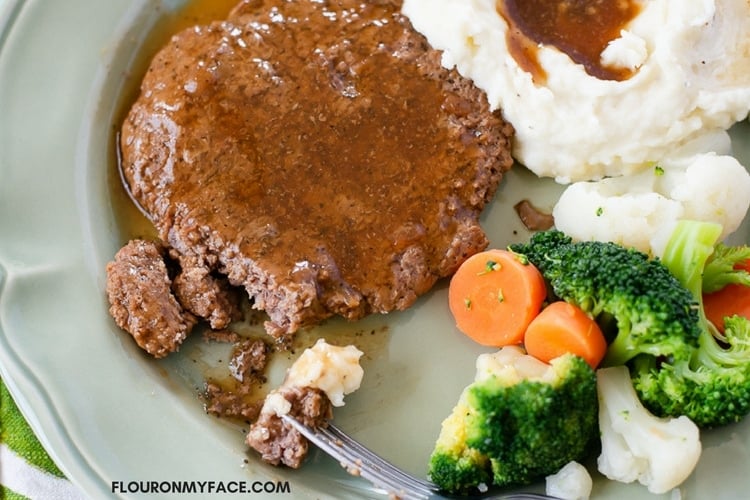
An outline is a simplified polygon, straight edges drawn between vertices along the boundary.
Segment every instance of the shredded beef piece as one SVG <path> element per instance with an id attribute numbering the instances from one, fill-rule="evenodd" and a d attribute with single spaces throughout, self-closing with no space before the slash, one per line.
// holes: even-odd
<path id="1" fill-rule="evenodd" d="M 161 358 L 177 350 L 197 321 L 194 315 L 183 309 L 173 294 L 166 264 L 164 250 L 159 244 L 144 240 L 132 240 L 117 252 L 114 260 L 107 265 L 107 280 L 106 289 L 110 305 L 110 313 L 118 326 L 131 334 L 139 346 L 155 357 Z"/>
<path id="2" fill-rule="evenodd" d="M 241 318 L 240 297 L 236 289 L 232 288 L 225 277 L 218 277 L 213 275 L 208 267 L 201 265 L 197 259 L 179 258 L 180 270 L 173 280 L 173 290 L 180 304 L 195 315 L 208 321 L 212 329 L 224 329 L 232 322 Z"/>
<path id="3" fill-rule="evenodd" d="M 308 440 L 275 413 L 271 412 L 261 412 L 259 418 L 251 427 L 247 437 L 247 444 L 259 452 L 263 460 L 274 465 L 283 464 L 292 468 L 298 468 L 306 457 L 308 449 Z M 283 389 L 282 393 L 285 399 L 291 403 L 290 415 L 309 426 L 316 427 L 324 427 L 332 417 L 332 406 L 327 396 L 320 389 L 292 387 Z"/>

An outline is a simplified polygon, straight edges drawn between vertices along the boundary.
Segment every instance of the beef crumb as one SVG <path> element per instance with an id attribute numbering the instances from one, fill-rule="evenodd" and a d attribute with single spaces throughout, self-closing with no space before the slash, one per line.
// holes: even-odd
<path id="1" fill-rule="evenodd" d="M 259 339 L 246 339 L 235 344 L 229 364 L 229 368 L 232 375 L 236 380 L 243 382 L 250 378 L 256 378 L 261 377 L 268 361 L 269 349 L 265 342 Z"/>
<path id="2" fill-rule="evenodd" d="M 234 332 L 224 330 L 213 335 L 219 339 L 235 339 L 229 364 L 230 373 L 232 377 L 222 384 L 212 381 L 206 383 L 204 395 L 205 399 L 205 412 L 223 418 L 235 418 L 250 421 L 257 419 L 262 405 L 262 399 L 258 399 L 257 388 L 267 380 L 264 374 L 269 358 L 270 350 L 266 343 L 259 339 L 242 339 Z"/>
<path id="3" fill-rule="evenodd" d="M 306 438 L 274 412 L 261 412 L 259 418 L 251 427 L 246 440 L 247 444 L 261 454 L 261 458 L 266 462 L 275 465 L 283 464 L 292 468 L 299 468 L 307 454 L 309 444 Z M 290 415 L 306 425 L 313 427 L 325 427 L 333 415 L 330 401 L 323 391 L 315 388 L 308 388 L 290 387 L 282 390 L 281 394 L 291 405 Z"/>
<path id="4" fill-rule="evenodd" d="M 209 342 L 213 341 L 223 343 L 236 343 L 241 340 L 241 336 L 237 333 L 231 330 L 225 329 L 218 330 L 204 330 L 203 335 L 203 339 L 205 342 Z"/>
<path id="5" fill-rule="evenodd" d="M 255 391 L 255 385 L 250 383 L 234 384 L 231 389 L 227 389 L 218 383 L 210 381 L 206 383 L 204 395 L 205 401 L 205 411 L 210 414 L 220 418 L 237 419 L 252 422 L 258 418 L 263 403 L 262 399 L 258 400 L 253 398 Z"/>

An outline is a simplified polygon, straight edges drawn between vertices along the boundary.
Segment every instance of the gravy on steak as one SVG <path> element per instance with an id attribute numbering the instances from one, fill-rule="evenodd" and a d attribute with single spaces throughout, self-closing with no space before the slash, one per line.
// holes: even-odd
<path id="1" fill-rule="evenodd" d="M 178 33 L 155 57 L 143 81 L 140 95 L 123 123 L 121 136 L 122 172 L 132 195 L 148 214 L 165 246 L 178 259 L 226 276 L 232 285 L 244 287 L 256 307 L 269 313 L 266 331 L 283 341 L 300 328 L 335 314 L 354 319 L 373 313 L 406 308 L 488 242 L 477 220 L 511 163 L 510 140 L 513 130 L 498 113 L 490 111 L 484 94 L 456 72 L 441 68 L 439 55 L 399 12 L 401 1 L 373 0 L 312 1 L 245 0 L 224 20 Z"/>

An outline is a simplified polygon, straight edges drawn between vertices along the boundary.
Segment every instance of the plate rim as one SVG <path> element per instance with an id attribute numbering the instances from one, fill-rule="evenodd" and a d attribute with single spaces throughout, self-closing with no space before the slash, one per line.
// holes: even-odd
<path id="1" fill-rule="evenodd" d="M 108 480 L 95 462 L 91 463 L 76 443 L 66 426 L 54 398 L 30 366 L 16 350 L 4 330 L 0 315 L 0 374 L 24 415 L 44 446 L 63 472 L 87 493 L 93 496 L 111 496 L 112 492 L 107 489 Z M 5 45 L 6 35 L 27 6 L 43 3 L 35 0 L 0 0 L 0 61 Z M 87 170 L 79 165 L 87 154 L 87 134 L 92 131 L 81 127 L 78 141 L 75 147 L 76 153 L 74 175 L 85 177 Z M 0 245 L 0 300 L 10 281 L 21 279 L 14 275 L 15 269 L 2 260 L 2 245 Z M 84 117 L 90 117 L 98 108 L 98 96 L 92 93 L 88 96 Z M 79 213 L 78 223 L 85 239 L 96 233 L 94 229 L 85 225 L 91 220 Z M 99 81 L 107 77 L 107 65 L 101 64 L 91 86 L 95 90 Z M 75 209 L 81 212 L 88 210 L 88 197 L 76 191 L 76 202 L 81 204 Z M 84 192 L 88 190 L 87 183 L 91 179 L 77 178 L 73 185 Z M 93 281 L 101 280 L 103 270 L 97 268 L 88 270 Z M 122 0 L 132 5 L 143 6 L 146 0 Z M 99 262 L 98 256 L 89 260 L 94 263 Z M 0 173 L 2 173 L 2 154 L 0 154 Z"/>

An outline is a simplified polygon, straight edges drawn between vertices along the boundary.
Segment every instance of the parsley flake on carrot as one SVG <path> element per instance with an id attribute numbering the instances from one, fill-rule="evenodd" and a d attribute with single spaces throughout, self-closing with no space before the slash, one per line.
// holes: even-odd
<path id="1" fill-rule="evenodd" d="M 542 275 L 524 256 L 508 250 L 495 249 L 481 252 L 471 257 L 460 267 L 451 280 L 449 291 L 449 305 L 459 330 L 477 342 L 483 345 L 496 347 L 521 343 L 527 326 L 539 312 L 546 297 L 546 286 Z"/>

